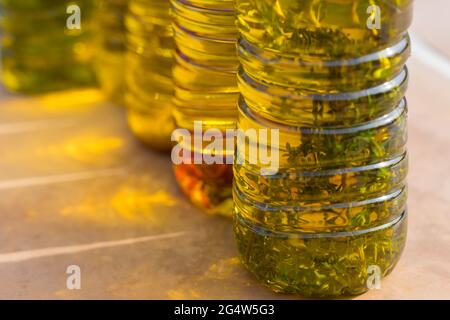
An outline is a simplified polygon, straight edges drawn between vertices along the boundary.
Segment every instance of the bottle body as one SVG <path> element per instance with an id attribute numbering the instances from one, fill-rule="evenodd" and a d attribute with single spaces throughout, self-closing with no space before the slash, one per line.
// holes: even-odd
<path id="1" fill-rule="evenodd" d="M 195 0 L 171 0 L 174 18 L 175 60 L 173 71 L 175 85 L 174 116 L 178 128 L 186 129 L 193 133 L 196 121 L 201 121 L 202 130 L 219 130 L 222 135 L 222 143 L 224 147 L 219 153 L 223 160 L 219 163 L 209 164 L 195 164 L 183 163 L 174 167 L 175 176 L 181 188 L 195 205 L 210 213 L 232 216 L 232 199 L 231 195 L 232 167 L 229 160 L 235 150 L 229 150 L 225 147 L 227 139 L 225 133 L 227 129 L 234 129 L 236 125 L 236 105 L 238 97 L 236 78 L 238 63 L 236 52 L 237 30 L 235 23 L 234 1 L 229 0 L 209 0 L 205 1 Z M 195 155 L 203 157 L 207 152 L 203 146 L 196 148 L 192 146 L 188 146 L 193 159 Z"/>
<path id="2" fill-rule="evenodd" d="M 124 18 L 127 8 L 127 0 L 98 0 L 96 10 L 96 49 L 94 65 L 97 79 L 104 94 L 112 101 L 118 104 L 122 104 L 125 84 L 124 77 L 125 51 L 126 47 L 125 40 L 125 27 Z"/>
<path id="3" fill-rule="evenodd" d="M 262 164 L 254 164 L 247 161 L 235 165 L 235 234 L 243 263 L 261 281 L 276 291 L 315 296 L 332 296 L 361 293 L 369 289 L 372 275 L 383 277 L 391 271 L 400 257 L 406 238 L 406 177 L 407 173 L 406 132 L 407 105 L 404 96 L 408 77 L 405 63 L 411 50 L 407 30 L 411 20 L 412 1 L 380 1 L 379 8 L 382 15 L 381 28 L 368 28 L 369 8 L 373 8 L 373 1 L 329 0 L 311 2 L 305 1 L 237 0 L 238 24 L 241 37 L 238 49 L 241 65 L 238 80 L 242 96 L 239 103 L 238 128 L 244 131 L 250 128 L 274 129 L 279 131 L 279 141 L 271 146 L 279 152 L 278 171 L 271 175 L 261 175 Z"/>
<path id="4" fill-rule="evenodd" d="M 128 123 L 135 136 L 152 148 L 165 151 L 169 150 L 171 146 L 170 136 L 174 128 L 172 113 L 173 88 L 172 69 L 173 34 L 171 25 L 170 4 L 167 0 L 130 0 L 128 6 L 128 11 L 126 16 L 127 40 L 126 67 L 125 73 L 126 85 L 125 104 L 127 108 Z"/>
<path id="5" fill-rule="evenodd" d="M 2 55 L 2 80 L 6 88 L 15 92 L 32 94 L 67 89 L 94 84 L 94 77 L 91 67 L 93 49 L 90 45 L 92 34 L 92 22 L 93 2 L 85 0 L 77 2 L 82 18 L 77 20 L 77 10 L 68 10 L 73 3 L 69 1 L 46 1 L 0 0 L 1 28 L 3 32 L 1 47 Z"/>

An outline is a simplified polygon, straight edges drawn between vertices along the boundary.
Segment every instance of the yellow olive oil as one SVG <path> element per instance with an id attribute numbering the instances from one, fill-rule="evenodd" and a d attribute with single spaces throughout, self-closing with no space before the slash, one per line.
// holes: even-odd
<path id="1" fill-rule="evenodd" d="M 127 31 L 127 46 L 125 75 L 126 83 L 125 104 L 127 108 L 129 125 L 134 134 L 142 141 L 153 148 L 161 150 L 169 150 L 171 146 L 171 134 L 174 129 L 174 124 L 172 114 L 173 85 L 172 74 L 173 50 L 173 36 L 170 12 L 170 4 L 168 0 L 130 0 L 125 20 Z"/>
<path id="2" fill-rule="evenodd" d="M 125 84 L 124 78 L 125 48 L 126 50 L 125 33 L 125 25 L 124 18 L 127 8 L 127 4 L 128 0 L 98 0 L 96 10 L 95 20 L 96 26 L 96 49 L 94 65 L 98 82 L 104 94 L 112 101 L 118 104 L 122 104 Z"/>
<path id="3" fill-rule="evenodd" d="M 33 94 L 66 89 L 95 84 L 94 75 L 91 69 L 92 56 L 94 50 L 90 44 L 92 35 L 92 15 L 94 2 L 90 0 L 84 0 L 76 1 L 79 11 L 67 10 L 76 3 L 71 1 L 51 0 L 0 0 L 0 28 L 2 32 L 1 44 L 2 70 L 1 78 L 4 85 L 9 90 L 20 93 Z M 80 12 L 78 23 L 76 16 L 72 22 L 71 16 Z"/>
<path id="4" fill-rule="evenodd" d="M 406 240 L 407 104 L 404 97 L 408 76 L 405 63 L 410 53 L 410 42 L 407 32 L 412 16 L 412 0 L 237 0 L 238 27 L 241 36 L 238 47 L 241 68 L 238 77 L 240 92 L 238 128 L 245 130 L 259 128 L 279 130 L 279 142 L 270 146 L 279 152 L 278 171 L 271 175 L 260 174 L 264 165 L 244 161 L 234 167 L 235 235 L 243 264 L 262 282 L 277 292 L 294 293 L 309 296 L 333 296 L 359 294 L 377 285 L 375 279 L 381 279 L 393 269 L 401 254 Z"/>
<path id="5" fill-rule="evenodd" d="M 215 129 L 221 131 L 223 135 L 224 145 L 221 155 L 224 159 L 223 163 L 207 164 L 182 164 L 174 166 L 175 176 L 180 186 L 194 204 L 210 213 L 231 216 L 233 207 L 231 187 L 232 179 L 232 165 L 226 163 L 225 159 L 232 156 L 233 151 L 225 148 L 226 143 L 225 131 L 236 127 L 238 91 L 236 77 L 238 66 L 238 61 L 236 53 L 237 33 L 235 22 L 236 18 L 233 0 L 171 0 L 174 18 L 175 60 L 173 71 L 175 85 L 174 116 L 178 128 L 186 129 L 192 132 L 194 128 L 194 122 L 201 121 L 203 130 Z M 192 147 L 190 153 L 204 155 L 206 151 L 203 147 L 196 149 Z"/>

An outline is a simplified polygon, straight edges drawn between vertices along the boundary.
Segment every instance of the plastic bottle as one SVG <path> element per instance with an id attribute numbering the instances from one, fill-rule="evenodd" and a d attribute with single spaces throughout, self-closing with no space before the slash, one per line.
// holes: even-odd
<path id="1" fill-rule="evenodd" d="M 406 135 L 407 106 L 404 97 L 407 84 L 407 71 L 405 64 L 410 52 L 410 43 L 407 32 L 412 16 L 412 0 L 391 0 L 381 1 L 357 0 L 288 1 L 276 0 L 237 0 L 238 22 L 240 34 L 239 55 L 242 66 L 238 80 L 242 96 L 239 105 L 239 128 L 245 131 L 249 128 L 279 129 L 280 138 L 276 146 L 280 155 L 278 173 L 271 175 L 261 175 L 261 166 L 245 162 L 235 165 L 235 234 L 243 264 L 262 282 L 276 291 L 311 296 L 334 296 L 360 293 L 379 286 L 379 281 L 391 271 L 399 259 L 406 240 L 406 176 L 407 172 Z"/>
<path id="2" fill-rule="evenodd" d="M 93 49 L 90 44 L 92 33 L 92 24 L 91 17 L 94 3 L 90 0 L 81 0 L 76 2 L 81 14 L 80 25 L 76 24 L 76 19 L 72 20 L 70 16 L 77 12 L 68 9 L 75 4 L 71 1 L 41 0 L 28 1 L 22 0 L 0 0 L 0 28 L 3 34 L 1 42 L 2 68 L 2 81 L 6 88 L 12 91 L 31 94 L 67 89 L 94 84 L 94 76 L 90 66 L 93 53 Z"/>
<path id="3" fill-rule="evenodd" d="M 175 65 L 173 70 L 175 85 L 175 103 L 174 116 L 178 128 L 182 128 L 194 132 L 194 121 L 202 121 L 202 128 L 203 132 L 210 129 L 220 130 L 223 135 L 222 163 L 206 164 L 181 164 L 174 167 L 175 176 L 181 188 L 188 196 L 193 203 L 209 213 L 232 216 L 233 205 L 231 192 L 232 174 L 232 164 L 227 164 L 234 151 L 226 148 L 225 130 L 230 129 L 235 129 L 237 114 L 236 108 L 238 96 L 236 77 L 238 62 L 236 53 L 237 31 L 235 23 L 234 0 L 171 0 L 174 18 L 174 36 L 176 45 L 175 56 Z M 204 144 L 201 148 L 189 147 L 192 154 L 205 155 Z"/>
<path id="4" fill-rule="evenodd" d="M 95 19 L 96 25 L 96 44 L 95 63 L 94 63 L 97 79 L 105 95 L 112 101 L 118 104 L 122 104 L 125 84 L 124 77 L 124 64 L 126 44 L 125 43 L 125 27 L 124 18 L 127 8 L 127 4 L 128 0 L 98 0 Z"/>
<path id="5" fill-rule="evenodd" d="M 128 12 L 126 16 L 127 40 L 126 68 L 125 72 L 126 84 L 125 104 L 128 110 L 128 123 L 134 134 L 142 141 L 153 148 L 161 150 L 169 150 L 171 146 L 170 136 L 174 128 L 172 113 L 173 85 L 172 75 L 173 49 L 173 36 L 170 13 L 170 4 L 168 0 L 130 0 Z"/>

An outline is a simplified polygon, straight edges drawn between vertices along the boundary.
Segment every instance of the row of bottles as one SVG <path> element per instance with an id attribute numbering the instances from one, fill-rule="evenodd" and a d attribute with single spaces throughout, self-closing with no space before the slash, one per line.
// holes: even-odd
<path id="1" fill-rule="evenodd" d="M 388 275 L 398 261 L 406 241 L 407 103 L 404 97 L 408 79 L 405 64 L 410 52 L 410 43 L 407 32 L 412 16 L 412 0 L 321 0 L 317 1 L 247 0 L 99 0 L 98 19 L 102 32 L 97 31 L 94 65 L 101 87 L 111 99 L 126 106 L 129 126 L 139 139 L 154 149 L 167 150 L 171 148 L 170 135 L 177 126 L 195 134 L 195 121 L 201 121 L 202 132 L 208 129 L 218 129 L 227 147 L 225 131 L 229 129 L 266 129 L 279 131 L 279 141 L 256 147 L 276 150 L 278 171 L 274 174 L 262 174 L 267 167 L 266 163 L 245 160 L 234 164 L 176 164 L 173 169 L 177 182 L 193 203 L 209 213 L 234 217 L 234 232 L 242 262 L 259 280 L 276 291 L 314 296 L 333 296 L 362 293 L 367 290 L 370 274 Z M 85 25 L 80 31 L 64 30 L 58 24 L 66 15 L 65 6 L 69 2 L 36 0 L 32 2 L 0 0 L 2 7 L 2 28 L 5 34 L 2 44 L 3 80 L 7 87 L 16 91 L 35 93 L 44 90 L 55 90 L 71 84 L 90 84 L 93 78 L 89 66 L 93 54 L 87 40 L 92 29 L 88 1 L 78 1 L 86 10 Z M 193 158 L 211 151 L 190 143 L 186 147 Z M 219 153 L 225 162 L 234 156 L 235 150 L 224 149 Z M 237 154 L 251 149 L 249 139 L 237 145 Z M 32 25 L 17 24 L 17 15 L 29 16 Z M 368 23 L 368 12 L 372 14 L 369 18 L 380 18 L 379 25 Z M 38 37 L 33 29 L 34 24 L 44 28 Z M 32 16 L 29 10 L 36 10 L 39 14 Z"/>

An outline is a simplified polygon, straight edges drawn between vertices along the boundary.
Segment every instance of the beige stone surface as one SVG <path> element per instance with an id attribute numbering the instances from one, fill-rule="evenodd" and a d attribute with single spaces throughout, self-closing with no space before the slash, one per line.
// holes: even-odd
<path id="1" fill-rule="evenodd" d="M 126 126 L 122 110 L 105 102 L 95 90 L 68 92 L 32 98 L 11 95 L 0 91 L 0 298 L 27 299 L 104 299 L 262 299 L 295 298 L 274 294 L 257 283 L 239 264 L 233 239 L 230 221 L 201 213 L 190 205 L 179 192 L 172 177 L 170 160 L 167 155 L 151 152 L 133 139 Z M 450 299 L 450 76 L 431 66 L 421 56 L 412 58 L 409 63 L 411 78 L 408 94 L 410 167 L 409 182 L 409 230 L 407 246 L 400 262 L 391 275 L 383 281 L 381 290 L 373 290 L 355 299 Z M 450 10 L 450 2 L 446 0 L 417 0 L 414 33 L 441 54 L 450 57 L 450 20 L 445 16 Z M 69 265 L 79 265 L 82 271 L 82 290 L 66 290 L 66 270 Z"/>

